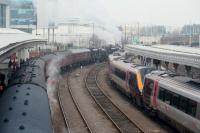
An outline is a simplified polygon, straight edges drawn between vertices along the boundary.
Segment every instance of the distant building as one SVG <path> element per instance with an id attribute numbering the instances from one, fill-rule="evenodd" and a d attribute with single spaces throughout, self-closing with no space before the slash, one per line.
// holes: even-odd
<path id="1" fill-rule="evenodd" d="M 180 35 L 173 35 L 163 36 L 160 41 L 161 44 L 166 44 L 181 45 L 185 45 L 194 47 L 198 47 L 199 45 L 199 37 L 200 39 L 199 35 L 195 35 L 191 36 L 187 35 L 183 35 L 179 34 Z"/>
<path id="2" fill-rule="evenodd" d="M 119 28 L 122 33 L 122 43 L 127 44 L 127 43 L 130 44 L 140 43 L 147 44 L 152 44 L 159 43 L 162 36 L 166 34 L 166 28 L 165 26 L 157 25 L 147 26 L 141 25 L 138 23 L 131 25 L 121 25 Z"/>
<path id="3" fill-rule="evenodd" d="M 161 37 L 165 35 L 166 33 L 166 28 L 167 27 L 158 25 L 155 25 L 151 26 L 145 26 L 141 27 L 140 32 L 140 38 L 139 36 L 140 43 L 145 44 L 149 44 L 149 45 L 153 44 L 157 44 L 161 42 L 160 41 Z"/>
<path id="4" fill-rule="evenodd" d="M 164 26 L 154 25 L 156 26 L 145 26 L 140 29 L 140 35 L 143 36 L 161 36 L 166 34 L 166 27 Z"/>
<path id="5" fill-rule="evenodd" d="M 200 24 L 194 24 L 192 25 L 186 25 L 182 27 L 182 29 L 181 34 L 186 35 L 193 36 L 191 35 L 196 35 L 200 34 Z"/>
<path id="6" fill-rule="evenodd" d="M 161 37 L 159 36 L 142 36 L 139 38 L 140 42 L 140 43 L 145 44 L 150 44 L 148 45 L 155 44 L 159 44 L 160 42 Z"/>
<path id="7" fill-rule="evenodd" d="M 33 2 L 33 0 L 10 0 L 11 2 L 11 28 L 12 28 L 18 29 L 29 33 L 33 32 L 31 31 L 36 28 L 37 21 L 36 10 L 34 7 Z"/>
<path id="8" fill-rule="evenodd" d="M 73 22 L 75 23 L 63 23 L 57 24 L 55 28 L 49 28 L 51 29 L 45 28 L 38 28 L 37 31 L 38 36 L 40 36 L 48 40 L 49 43 L 60 44 L 71 45 L 79 47 L 89 47 L 89 46 L 93 32 L 92 26 L 90 25 L 84 24 L 77 22 Z M 36 34 L 36 30 L 33 30 L 32 34 L 34 35 Z"/>
<path id="9" fill-rule="evenodd" d="M 10 16 L 9 13 L 10 15 L 9 10 L 10 10 L 9 7 L 9 2 L 6 0 L 0 0 L 0 28 L 8 28 L 9 26 L 10 18 Z"/>

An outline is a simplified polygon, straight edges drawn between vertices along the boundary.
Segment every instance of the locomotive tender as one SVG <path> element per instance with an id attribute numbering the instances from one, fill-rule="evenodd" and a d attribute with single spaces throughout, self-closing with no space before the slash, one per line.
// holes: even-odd
<path id="1" fill-rule="evenodd" d="M 52 127 L 50 111 L 49 107 L 48 98 L 46 91 L 46 86 L 44 72 L 44 67 L 45 63 L 39 59 L 32 59 L 23 64 L 20 69 L 15 72 L 12 77 L 9 81 L 9 85 L 3 93 L 3 94 L 0 98 L 0 132 L 3 133 L 14 133 L 12 132 L 19 133 L 23 132 L 32 133 L 53 133 Z"/>

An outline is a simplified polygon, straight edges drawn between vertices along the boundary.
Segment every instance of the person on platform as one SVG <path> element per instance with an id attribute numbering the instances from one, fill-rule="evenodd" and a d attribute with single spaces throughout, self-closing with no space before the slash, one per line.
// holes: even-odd
<path id="1" fill-rule="evenodd" d="M 10 58 L 8 65 L 9 70 L 10 69 L 12 65 L 12 62 Z"/>

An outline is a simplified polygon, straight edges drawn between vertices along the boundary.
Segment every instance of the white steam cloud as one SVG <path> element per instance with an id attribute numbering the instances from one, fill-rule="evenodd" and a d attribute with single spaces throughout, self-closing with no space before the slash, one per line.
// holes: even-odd
<path id="1" fill-rule="evenodd" d="M 57 92 L 58 92 L 57 87 L 59 87 L 59 81 L 63 80 L 62 79 L 62 75 L 60 73 L 61 69 L 60 68 L 60 64 L 64 58 L 66 58 L 67 55 L 66 54 L 64 55 L 58 55 L 54 58 L 52 58 L 49 64 L 48 63 L 46 68 L 47 72 L 47 75 L 45 76 L 48 76 L 47 83 L 47 91 L 49 99 L 49 100 L 51 111 L 52 118 L 54 126 L 54 132 L 62 133 L 66 133 L 67 131 L 65 127 L 65 125 L 62 121 L 62 117 L 58 99 Z M 70 54 L 72 53 L 67 53 Z"/>
<path id="2" fill-rule="evenodd" d="M 65 57 L 59 56 L 56 58 L 51 60 L 50 64 L 48 65 L 46 69 L 47 69 L 47 77 L 48 75 L 47 84 L 47 90 L 51 108 L 52 116 L 54 115 L 57 108 L 59 108 L 57 98 L 57 92 L 56 90 L 58 81 L 61 80 L 60 69 L 59 64 L 60 64 L 59 62 Z"/>
<path id="3" fill-rule="evenodd" d="M 103 26 L 105 30 L 103 30 L 100 28 L 96 28 L 95 30 L 95 34 L 97 34 L 99 38 L 103 39 L 107 41 L 113 41 L 118 42 L 121 36 L 121 34 L 117 27 L 118 25 L 106 11 L 100 1 L 101 0 L 34 0 L 34 3 L 37 9 L 38 13 L 38 27 L 42 28 L 46 27 L 47 28 L 49 23 L 55 22 L 54 23 L 56 24 L 64 22 L 69 19 L 74 18 L 76 18 L 82 21 L 85 21 L 89 23 L 94 23 L 95 25 L 99 25 Z"/>

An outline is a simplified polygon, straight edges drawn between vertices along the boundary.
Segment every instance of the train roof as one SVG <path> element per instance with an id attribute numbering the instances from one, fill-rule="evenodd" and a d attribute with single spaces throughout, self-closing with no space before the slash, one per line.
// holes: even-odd
<path id="1" fill-rule="evenodd" d="M 2 96 L 0 100 L 0 115 L 1 113 L 0 120 L 0 126 L 1 124 L 0 132 L 3 133 L 12 133 L 10 132 L 19 133 L 23 132 L 32 133 L 52 133 L 52 126 L 50 113 L 49 106 L 48 97 L 45 90 L 42 88 L 38 86 L 30 84 L 18 84 L 7 89 Z"/>
<path id="2" fill-rule="evenodd" d="M 90 52 L 90 50 L 85 48 L 81 48 L 77 49 L 70 49 L 71 53 L 73 54 L 86 52 Z"/>
<path id="3" fill-rule="evenodd" d="M 54 53 L 58 56 L 62 56 L 61 57 L 70 55 L 71 53 L 71 51 L 67 50 L 63 51 L 61 51 Z"/>
<path id="4" fill-rule="evenodd" d="M 43 59 L 41 60 L 47 61 L 54 58 L 55 57 L 57 56 L 53 53 L 50 54 L 45 55 L 39 58 Z"/>
<path id="5" fill-rule="evenodd" d="M 120 59 L 112 60 L 111 63 L 112 64 L 116 67 L 122 70 L 126 70 L 124 71 L 128 70 L 131 71 L 135 71 L 137 68 L 138 70 L 152 68 L 152 67 L 142 65 L 135 63 L 129 62 L 131 61 L 126 60 L 123 58 L 118 58 Z"/>
<path id="6" fill-rule="evenodd" d="M 93 48 L 90 50 L 94 51 L 98 51 L 98 49 Z"/>
<path id="7" fill-rule="evenodd" d="M 112 54 L 110 54 L 108 58 L 109 58 L 109 61 L 111 61 L 115 59 L 118 59 L 125 55 L 125 53 L 119 52 L 115 52 Z"/>
<path id="8" fill-rule="evenodd" d="M 188 77 L 171 74 L 172 73 L 168 74 L 167 72 L 161 71 L 160 73 L 162 74 L 158 74 L 159 72 L 158 70 L 156 73 L 154 72 L 151 73 L 146 75 L 147 78 L 150 79 L 154 80 L 158 80 L 159 84 L 161 84 L 164 88 L 169 90 L 173 92 L 175 92 L 186 97 L 194 100 L 200 102 L 200 81 L 198 80 L 193 79 Z"/>
<path id="9" fill-rule="evenodd" d="M 48 54 L 41 57 L 41 59 L 45 60 L 46 61 L 50 60 L 51 59 L 55 58 L 55 57 L 60 55 L 61 56 L 66 56 L 70 54 L 81 53 L 86 52 L 90 52 L 90 50 L 85 48 L 80 48 L 78 49 L 71 49 L 63 51 L 58 51 L 54 53 Z"/>
<path id="10" fill-rule="evenodd" d="M 116 50 L 118 48 L 112 47 L 111 50 Z"/>
<path id="11" fill-rule="evenodd" d="M 102 48 L 99 49 L 102 51 L 106 51 L 106 49 Z"/>

